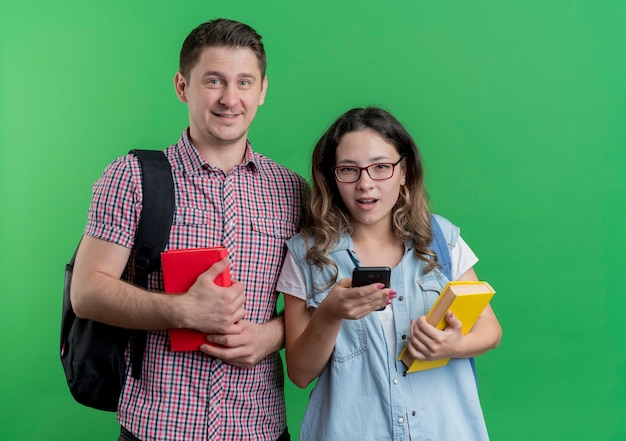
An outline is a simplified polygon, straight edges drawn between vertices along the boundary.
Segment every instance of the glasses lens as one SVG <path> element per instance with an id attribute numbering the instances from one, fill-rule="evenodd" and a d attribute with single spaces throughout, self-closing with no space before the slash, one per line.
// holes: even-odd
<path id="1" fill-rule="evenodd" d="M 378 164 L 373 164 L 368 167 L 367 171 L 371 178 L 375 180 L 382 180 L 389 179 L 393 175 L 394 165 L 387 163 L 380 163 Z"/>
<path id="2" fill-rule="evenodd" d="M 351 182 L 355 182 L 359 179 L 360 175 L 360 169 L 355 167 L 336 167 L 335 170 L 336 177 L 342 182 L 350 183 Z"/>

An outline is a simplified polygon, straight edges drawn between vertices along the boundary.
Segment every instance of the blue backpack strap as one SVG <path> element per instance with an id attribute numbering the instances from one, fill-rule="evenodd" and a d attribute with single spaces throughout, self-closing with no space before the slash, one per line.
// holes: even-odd
<path id="1" fill-rule="evenodd" d="M 443 272 L 450 281 L 452 279 L 451 272 L 451 260 L 449 251 L 445 237 L 435 217 L 431 213 L 431 229 L 433 233 L 433 240 L 430 246 L 431 250 L 437 254 L 439 264 L 443 267 Z M 469 359 L 476 382 L 477 382 L 477 376 L 474 357 Z"/>
<path id="2" fill-rule="evenodd" d="M 431 229 L 433 233 L 433 240 L 430 246 L 431 250 L 437 254 L 439 264 L 443 267 L 443 272 L 450 281 L 452 279 L 451 272 L 451 259 L 446 239 L 435 217 L 431 214 Z"/>

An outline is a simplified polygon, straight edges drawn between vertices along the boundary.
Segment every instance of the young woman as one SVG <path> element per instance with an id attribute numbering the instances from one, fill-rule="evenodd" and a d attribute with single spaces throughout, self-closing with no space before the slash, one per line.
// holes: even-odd
<path id="1" fill-rule="evenodd" d="M 317 143 L 312 158 L 313 191 L 310 203 L 311 220 L 299 235 L 288 241 L 288 254 L 277 287 L 285 294 L 285 324 L 286 358 L 289 378 L 301 388 L 316 380 L 301 428 L 300 440 L 488 440 L 470 359 L 498 346 L 501 328 L 491 308 L 487 307 L 469 333 L 462 335 L 460 321 L 448 313 L 448 326 L 443 332 L 429 325 L 424 317 L 449 279 L 441 271 L 436 255 L 429 247 L 433 237 L 420 156 L 413 139 L 393 116 L 378 107 L 349 110 L 333 124 Z M 435 216 L 449 247 L 453 280 L 478 280 L 473 268 L 478 259 L 459 235 L 459 229 L 440 216 Z M 351 289 L 351 274 L 354 266 L 387 266 L 392 268 L 391 288 L 384 288 L 381 283 Z M 407 344 L 412 357 L 423 360 L 452 357 L 445 367 L 408 374 L 398 355 Z"/>

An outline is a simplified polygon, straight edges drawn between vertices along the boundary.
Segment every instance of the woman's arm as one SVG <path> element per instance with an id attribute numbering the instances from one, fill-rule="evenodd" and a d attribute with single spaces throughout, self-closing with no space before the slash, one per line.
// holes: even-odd
<path id="1" fill-rule="evenodd" d="M 302 388 L 308 386 L 313 380 L 319 376 L 330 358 L 341 324 L 341 320 L 334 320 L 318 310 L 312 316 L 306 305 L 306 301 L 286 294 L 284 300 L 285 336 L 285 351 L 288 376 L 293 383 Z"/>
<path id="2" fill-rule="evenodd" d="M 393 297 L 394 293 L 388 289 L 380 289 L 377 284 L 356 288 L 350 288 L 351 279 L 347 278 L 339 281 L 332 289 L 312 315 L 303 300 L 287 294 L 284 301 L 286 359 L 288 375 L 291 381 L 298 386 L 304 388 L 320 375 L 330 359 L 343 319 L 356 320 L 389 303 L 389 295 Z"/>

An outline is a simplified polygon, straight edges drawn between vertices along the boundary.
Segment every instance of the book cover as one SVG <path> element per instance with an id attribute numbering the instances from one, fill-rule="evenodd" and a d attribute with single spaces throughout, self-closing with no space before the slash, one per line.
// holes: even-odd
<path id="1" fill-rule="evenodd" d="M 169 250 L 161 254 L 165 293 L 174 294 L 181 294 L 186 292 L 195 282 L 198 276 L 206 271 L 215 263 L 227 257 L 227 250 L 222 247 L 212 247 L 208 248 L 200 248 Z M 206 341 L 206 333 L 191 329 L 169 329 L 170 341 L 172 351 L 197 351 L 202 344 L 211 344 Z M 214 282 L 218 285 L 226 287 L 232 285 L 228 269 L 217 276 Z"/>
<path id="2" fill-rule="evenodd" d="M 446 313 L 449 309 L 462 323 L 462 333 L 467 334 L 471 329 L 480 315 L 496 292 L 487 282 L 475 281 L 453 281 L 448 283 L 426 317 L 427 322 L 441 331 L 447 327 Z M 409 373 L 445 366 L 449 362 L 449 358 L 425 361 L 413 359 L 405 346 L 398 358 L 405 364 Z"/>

